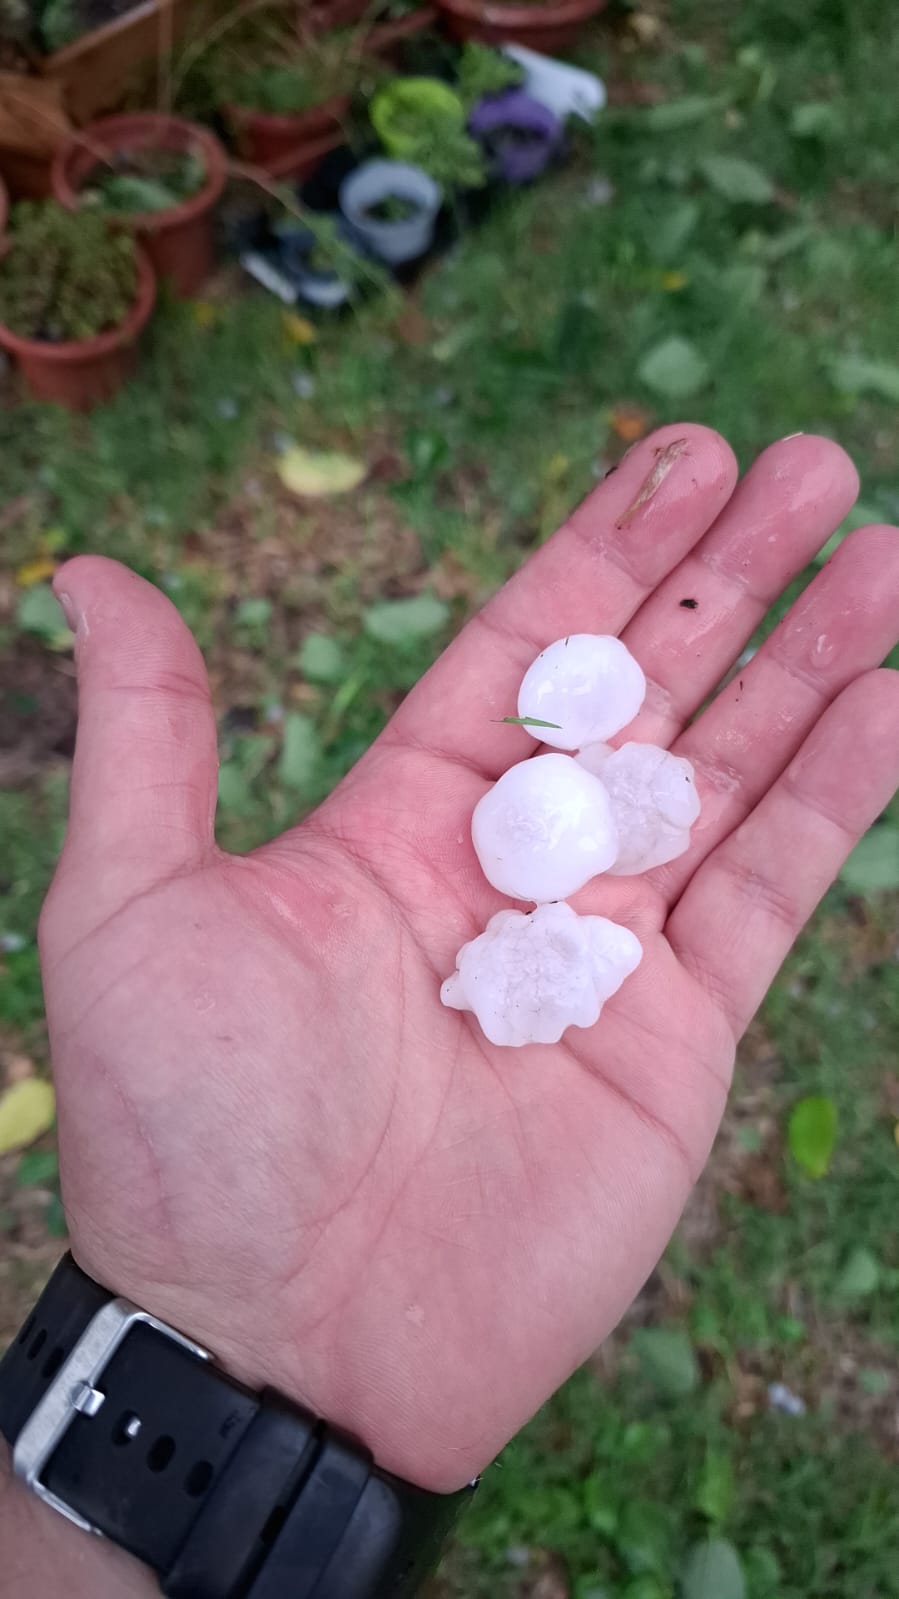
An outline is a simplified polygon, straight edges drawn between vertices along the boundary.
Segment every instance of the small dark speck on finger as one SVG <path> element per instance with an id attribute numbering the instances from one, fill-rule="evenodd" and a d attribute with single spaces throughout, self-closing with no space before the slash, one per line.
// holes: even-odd
<path id="1" fill-rule="evenodd" d="M 698 608 L 698 602 L 697 598 L 687 597 L 679 600 L 679 605 L 683 608 L 694 610 Z"/>

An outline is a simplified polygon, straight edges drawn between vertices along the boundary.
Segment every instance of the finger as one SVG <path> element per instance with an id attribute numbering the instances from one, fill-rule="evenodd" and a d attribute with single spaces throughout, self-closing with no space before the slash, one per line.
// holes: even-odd
<path id="1" fill-rule="evenodd" d="M 743 1032 L 796 937 L 859 838 L 887 804 L 899 782 L 899 673 L 880 669 L 857 680 L 827 709 L 790 766 L 745 822 L 708 858 L 671 915 L 666 932 L 676 954 L 720 1005 L 737 1037 Z"/>
<path id="2" fill-rule="evenodd" d="M 129 891 L 138 891 L 148 882 L 176 872 L 203 854 L 212 845 L 217 771 L 216 731 L 204 662 L 193 637 L 170 601 L 157 589 L 115 561 L 84 556 L 67 563 L 57 575 L 54 588 L 76 637 L 79 713 L 66 846 L 67 857 L 102 859 L 105 877 Z"/>
<path id="3" fill-rule="evenodd" d="M 535 751 L 534 741 L 522 728 L 496 725 L 504 716 L 516 714 L 518 691 L 524 671 L 541 649 L 558 638 L 574 632 L 618 633 L 655 587 L 709 527 L 733 491 L 737 466 L 728 444 L 715 432 L 691 423 L 664 427 L 633 448 L 618 468 L 583 503 L 550 542 L 539 550 L 465 629 L 399 709 L 383 738 L 386 743 L 411 745 L 473 766 L 489 778 Z"/>
<path id="4" fill-rule="evenodd" d="M 748 815 L 795 754 L 828 704 L 855 678 L 880 665 L 899 637 L 899 529 L 881 527 L 862 529 L 847 538 L 740 675 L 723 689 L 706 711 L 673 746 L 677 754 L 687 756 L 695 768 L 703 807 L 688 852 L 652 876 L 670 904 L 675 901 L 701 862 Z"/>
<path id="5" fill-rule="evenodd" d="M 858 477 L 851 460 L 839 446 L 824 438 L 800 435 L 774 443 L 754 462 L 712 528 L 645 603 L 624 632 L 625 641 L 642 666 L 650 685 L 644 706 L 636 720 L 615 742 L 631 737 L 668 746 L 728 670 L 776 598 L 828 539 L 858 497 Z"/>

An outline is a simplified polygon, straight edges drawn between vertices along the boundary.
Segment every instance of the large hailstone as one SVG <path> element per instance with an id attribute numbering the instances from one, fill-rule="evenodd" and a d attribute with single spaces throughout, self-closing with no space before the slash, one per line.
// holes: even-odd
<path id="1" fill-rule="evenodd" d="M 441 1000 L 447 1007 L 473 1012 L 490 1043 L 509 1046 L 558 1042 L 567 1026 L 590 1027 L 597 1022 L 602 1006 L 637 967 L 642 957 L 642 946 L 633 932 L 601 916 L 579 916 L 569 905 L 543 903 L 530 913 L 508 910 L 494 914 L 483 933 L 461 947 L 456 958 L 457 969 L 441 986 Z"/>
<path id="2" fill-rule="evenodd" d="M 605 635 L 575 634 L 551 644 L 537 657 L 524 676 L 518 697 L 518 716 L 558 725 L 527 728 L 535 738 L 558 749 L 577 750 L 596 741 L 606 740 L 629 724 L 639 710 L 646 694 L 646 680 L 639 664 L 619 639 Z"/>
<path id="3" fill-rule="evenodd" d="M 576 758 L 576 763 L 601 780 L 610 797 L 619 836 L 619 854 L 610 871 L 615 875 L 633 875 L 672 861 L 689 848 L 691 827 L 701 811 L 691 762 L 657 746 L 629 741 L 615 751 L 603 742 L 586 747 Z"/>
<path id="4" fill-rule="evenodd" d="M 610 799 L 603 783 L 568 755 L 545 754 L 520 763 L 507 770 L 477 804 L 472 817 L 472 841 L 485 877 L 494 887 L 509 897 L 538 903 L 565 899 L 614 862 L 618 852 L 618 838 Z"/>

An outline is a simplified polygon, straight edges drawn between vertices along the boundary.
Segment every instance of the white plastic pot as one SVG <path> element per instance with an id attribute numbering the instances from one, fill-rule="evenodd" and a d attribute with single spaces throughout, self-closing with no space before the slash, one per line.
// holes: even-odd
<path id="1" fill-rule="evenodd" d="M 385 159 L 372 159 L 361 164 L 344 179 L 339 192 L 339 201 L 344 217 L 372 252 L 385 263 L 397 265 L 420 258 L 430 247 L 442 201 L 442 189 L 427 173 L 412 164 Z M 409 217 L 399 220 L 380 220 L 370 214 L 379 203 L 392 198 L 407 201 L 417 208 Z"/>

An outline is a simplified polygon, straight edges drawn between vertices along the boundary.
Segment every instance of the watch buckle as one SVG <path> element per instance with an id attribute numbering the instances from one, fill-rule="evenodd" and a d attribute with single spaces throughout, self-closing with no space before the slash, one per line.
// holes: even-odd
<path id="1" fill-rule="evenodd" d="M 45 1503 L 83 1530 L 102 1536 L 101 1530 L 48 1489 L 41 1480 L 42 1472 L 77 1415 L 93 1419 L 101 1410 L 106 1399 L 102 1387 L 102 1373 L 130 1330 L 137 1324 L 148 1325 L 200 1359 L 211 1360 L 211 1352 L 122 1297 L 109 1301 L 94 1315 L 22 1429 L 13 1450 L 12 1463 L 15 1474 Z"/>

